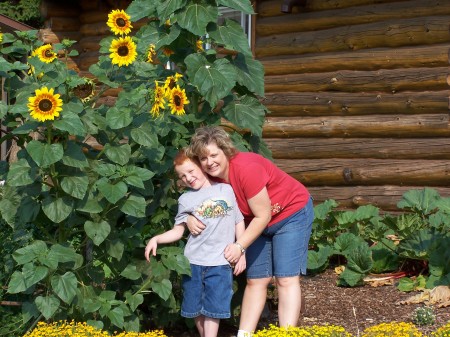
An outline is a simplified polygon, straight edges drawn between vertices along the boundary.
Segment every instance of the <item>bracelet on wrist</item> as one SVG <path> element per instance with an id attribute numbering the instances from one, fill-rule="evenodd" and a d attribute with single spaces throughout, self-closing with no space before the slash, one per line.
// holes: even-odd
<path id="1" fill-rule="evenodd" d="M 237 246 L 238 246 L 238 247 L 243 255 L 246 251 L 246 250 L 240 243 L 236 241 L 236 242 L 233 243 Z"/>

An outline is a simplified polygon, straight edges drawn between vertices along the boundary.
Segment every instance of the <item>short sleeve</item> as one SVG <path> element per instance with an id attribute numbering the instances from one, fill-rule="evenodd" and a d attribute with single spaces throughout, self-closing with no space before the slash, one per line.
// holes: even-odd
<path id="1" fill-rule="evenodd" d="M 185 195 L 181 195 L 178 201 L 178 211 L 176 216 L 175 217 L 174 226 L 177 225 L 184 223 L 187 221 L 187 218 L 190 213 L 188 212 L 187 208 L 183 202 L 184 196 Z"/>

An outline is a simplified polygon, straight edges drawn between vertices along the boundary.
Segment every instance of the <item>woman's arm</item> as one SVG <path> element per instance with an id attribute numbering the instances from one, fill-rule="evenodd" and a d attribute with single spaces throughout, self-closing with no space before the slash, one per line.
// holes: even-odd
<path id="1" fill-rule="evenodd" d="M 243 272 L 246 268 L 246 263 L 245 254 L 242 254 L 235 266 L 234 269 L 234 275 L 238 275 Z M 236 237 L 236 241 L 238 241 L 245 231 L 245 225 L 244 221 L 242 221 L 235 225 Z"/>
<path id="2" fill-rule="evenodd" d="M 241 246 L 245 249 L 262 233 L 271 219 L 271 202 L 266 187 L 265 187 L 253 197 L 247 200 L 249 206 L 254 217 L 244 232 L 238 240 L 239 245 L 237 244 L 229 245 L 225 250 L 225 258 L 231 263 L 236 263 L 241 254 Z"/>
<path id="3" fill-rule="evenodd" d="M 182 238 L 185 228 L 185 222 L 174 226 L 171 230 L 165 232 L 159 235 L 152 237 L 147 244 L 145 250 L 145 257 L 147 261 L 150 261 L 150 252 L 154 256 L 156 256 L 156 252 L 158 244 L 172 243 Z"/>
<path id="4" fill-rule="evenodd" d="M 188 229 L 192 235 L 197 235 L 201 233 L 206 227 L 206 225 L 204 224 L 194 216 L 192 215 L 188 215 L 186 223 Z"/>

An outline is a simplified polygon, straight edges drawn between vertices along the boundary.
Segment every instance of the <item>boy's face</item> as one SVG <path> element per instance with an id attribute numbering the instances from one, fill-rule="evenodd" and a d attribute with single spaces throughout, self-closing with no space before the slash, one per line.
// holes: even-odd
<path id="1" fill-rule="evenodd" d="M 201 169 L 200 167 L 190 160 L 186 160 L 180 165 L 175 165 L 175 170 L 178 175 L 179 179 L 183 182 L 185 186 L 197 190 L 211 185 L 205 173 Z"/>

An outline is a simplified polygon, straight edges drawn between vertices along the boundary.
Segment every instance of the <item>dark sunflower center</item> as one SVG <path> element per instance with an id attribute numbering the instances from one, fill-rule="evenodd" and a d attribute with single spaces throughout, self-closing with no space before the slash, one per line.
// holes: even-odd
<path id="1" fill-rule="evenodd" d="M 125 27 L 126 25 L 126 21 L 122 18 L 118 18 L 116 21 L 117 26 L 120 27 Z"/>
<path id="2" fill-rule="evenodd" d="M 46 50 L 44 54 L 46 58 L 47 56 L 48 58 L 53 57 L 54 54 L 53 53 L 51 50 Z"/>
<path id="3" fill-rule="evenodd" d="M 175 96 L 174 99 L 175 104 L 176 106 L 180 106 L 182 102 L 181 98 L 179 96 Z"/>
<path id="4" fill-rule="evenodd" d="M 122 46 L 118 48 L 118 55 L 123 57 L 128 55 L 129 51 L 127 46 Z"/>
<path id="5" fill-rule="evenodd" d="M 39 109 L 44 112 L 47 112 L 51 110 L 52 108 L 52 102 L 48 99 L 42 99 L 39 103 Z"/>

